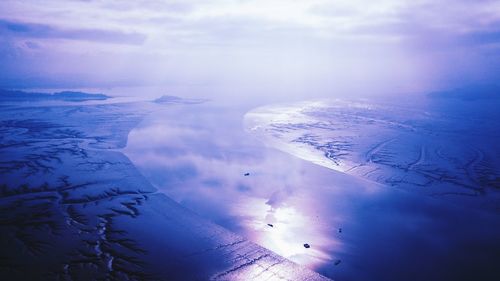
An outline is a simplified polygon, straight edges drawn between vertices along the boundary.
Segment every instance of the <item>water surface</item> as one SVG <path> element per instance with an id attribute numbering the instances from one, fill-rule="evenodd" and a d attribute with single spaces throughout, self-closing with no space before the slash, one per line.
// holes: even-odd
<path id="1" fill-rule="evenodd" d="M 125 153 L 148 179 L 163 192 L 186 207 L 234 232 L 238 233 L 283 256 L 336 280 L 498 280 L 500 270 L 497 266 L 500 259 L 500 229 L 497 214 L 463 207 L 439 199 L 407 192 L 371 181 L 351 176 L 307 162 L 265 145 L 244 130 L 242 124 L 243 116 L 249 109 L 207 103 L 200 105 L 178 105 L 152 114 L 130 133 Z M 311 248 L 303 247 L 307 243 Z"/>

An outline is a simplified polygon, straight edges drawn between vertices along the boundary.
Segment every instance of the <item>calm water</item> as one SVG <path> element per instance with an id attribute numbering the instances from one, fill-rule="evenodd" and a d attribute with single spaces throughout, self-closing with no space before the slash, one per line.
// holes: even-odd
<path id="1" fill-rule="evenodd" d="M 214 102 L 200 105 L 183 105 L 167 106 L 162 110 L 151 115 L 130 133 L 127 147 L 124 152 L 150 181 L 167 195 L 201 215 L 281 255 L 337 280 L 500 280 L 500 233 L 499 216 L 488 212 L 462 208 L 444 201 L 420 195 L 416 195 L 330 170 L 304 161 L 274 149 L 266 147 L 243 130 L 242 118 L 249 108 L 217 106 Z M 306 242 L 311 248 L 304 248 Z"/>

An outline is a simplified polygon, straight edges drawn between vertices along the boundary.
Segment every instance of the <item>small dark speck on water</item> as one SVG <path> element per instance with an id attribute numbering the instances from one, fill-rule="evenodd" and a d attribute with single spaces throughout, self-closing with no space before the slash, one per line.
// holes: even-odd
<path id="1" fill-rule="evenodd" d="M 266 224 L 270 227 L 274 227 L 273 224 Z"/>
<path id="2" fill-rule="evenodd" d="M 342 228 L 339 228 L 338 231 L 338 233 L 342 233 Z"/>
<path id="3" fill-rule="evenodd" d="M 306 243 L 307 244 L 302 245 L 306 248 L 310 248 L 310 245 Z"/>
<path id="4" fill-rule="evenodd" d="M 334 265 L 336 266 L 340 264 L 342 262 L 340 261 L 342 260 L 338 259 L 334 261 Z"/>
<path id="5" fill-rule="evenodd" d="M 244 176 L 249 176 L 251 174 L 247 172 L 247 173 L 244 174 Z"/>

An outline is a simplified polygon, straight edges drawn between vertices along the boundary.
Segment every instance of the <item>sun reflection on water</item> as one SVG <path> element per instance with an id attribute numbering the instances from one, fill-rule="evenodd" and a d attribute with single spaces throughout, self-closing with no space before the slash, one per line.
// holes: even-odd
<path id="1" fill-rule="evenodd" d="M 288 156 L 280 151 L 263 147 L 252 139 L 243 131 L 219 125 L 230 119 L 225 114 L 223 122 L 218 114 L 211 115 L 209 111 L 204 113 L 204 126 L 211 129 L 199 129 L 199 111 L 194 119 L 179 118 L 177 112 L 161 112 L 147 120 L 129 135 L 128 154 L 158 188 L 178 202 L 200 214 L 289 260 L 324 274 L 334 264 L 345 245 L 337 230 L 344 223 L 345 215 L 340 209 L 343 197 L 349 189 L 336 189 L 331 187 L 332 181 L 324 181 L 324 175 L 314 166 L 304 166 L 302 160 Z M 250 272 L 251 277 L 259 272 Z M 309 249 L 303 246 L 309 244 Z M 188 126 L 193 121 L 194 125 Z"/>
<path id="2" fill-rule="evenodd" d="M 258 198 L 245 198 L 244 202 L 239 203 L 235 211 L 243 217 L 247 218 L 244 222 L 248 228 L 252 230 L 252 240 L 257 243 L 284 257 L 313 269 L 334 259 L 329 253 L 335 248 L 339 248 L 340 242 L 331 237 L 327 237 L 316 219 L 294 207 L 285 203 L 277 207 L 270 206 L 264 199 Z M 306 248 L 303 244 L 309 244 L 311 248 Z"/>

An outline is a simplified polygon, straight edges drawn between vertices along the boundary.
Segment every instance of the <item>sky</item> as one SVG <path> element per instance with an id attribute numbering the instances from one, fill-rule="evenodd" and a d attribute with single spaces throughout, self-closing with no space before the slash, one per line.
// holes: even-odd
<path id="1" fill-rule="evenodd" d="M 334 1 L 320 0 L 300 1 L 260 0 L 220 1 L 204 0 L 165 1 L 137 0 L 132 1 L 104 0 L 33 0 L 21 1 L 1 0 L 0 8 L 0 88 L 53 88 L 158 86 L 167 88 L 184 87 L 196 89 L 211 89 L 223 96 L 264 96 L 269 95 L 302 97 L 360 93 L 423 92 L 481 83 L 495 83 L 500 77 L 500 1 L 477 0 L 407 1 L 384 0 L 378 1 L 344 0 Z"/>

